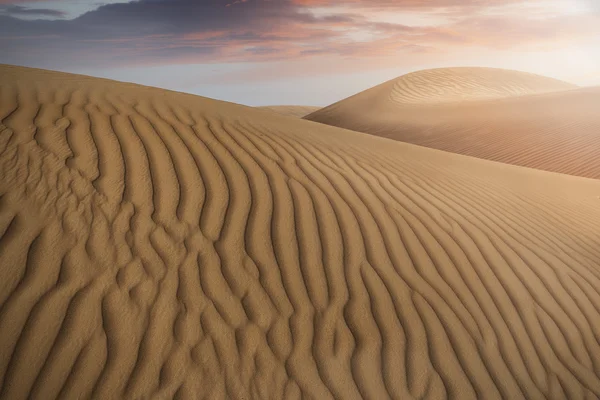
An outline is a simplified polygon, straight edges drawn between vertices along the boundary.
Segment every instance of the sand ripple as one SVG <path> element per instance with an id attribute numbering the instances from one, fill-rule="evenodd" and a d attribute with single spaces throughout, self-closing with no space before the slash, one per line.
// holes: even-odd
<path id="1" fill-rule="evenodd" d="M 488 162 L 293 119 L 199 97 L 92 78 L 3 66 L 0 76 L 0 399 L 96 398 L 101 399 L 190 398 L 248 398 L 593 399 L 600 395 L 600 182 Z"/>

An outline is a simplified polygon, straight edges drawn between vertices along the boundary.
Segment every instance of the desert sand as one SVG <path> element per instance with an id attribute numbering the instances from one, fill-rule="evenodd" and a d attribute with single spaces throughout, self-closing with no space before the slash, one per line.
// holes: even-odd
<path id="1" fill-rule="evenodd" d="M 272 111 L 283 115 L 301 118 L 320 109 L 322 107 L 312 106 L 304 106 L 282 105 L 277 106 L 262 106 L 258 107 L 258 108 Z"/>
<path id="2" fill-rule="evenodd" d="M 307 119 L 406 142 L 466 155 L 523 166 L 592 178 L 600 179 L 600 164 L 597 160 L 600 153 L 600 88 L 578 88 L 570 84 L 548 78 L 521 72 L 486 68 L 446 68 L 412 73 L 388 82 L 310 114 Z"/>
<path id="3" fill-rule="evenodd" d="M 185 94 L 95 78 L 0 65 L 0 399 L 94 398 L 99 399 L 339 398 L 400 399 L 597 399 L 600 393 L 600 181 L 525 168 L 440 151 L 275 114 L 256 109 Z"/>

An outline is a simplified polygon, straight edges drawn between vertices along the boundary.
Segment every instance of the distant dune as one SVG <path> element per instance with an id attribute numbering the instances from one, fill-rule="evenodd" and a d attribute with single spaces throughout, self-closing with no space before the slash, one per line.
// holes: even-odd
<path id="1" fill-rule="evenodd" d="M 284 105 L 280 106 L 262 106 L 257 108 L 269 110 L 283 115 L 297 117 L 301 118 L 313 112 L 317 111 L 321 107 L 311 106 L 295 106 Z"/>
<path id="2" fill-rule="evenodd" d="M 386 83 L 308 115 L 306 119 L 420 145 L 486 159 L 546 170 L 593 178 L 600 178 L 600 164 L 596 161 L 600 150 L 600 88 L 578 88 L 560 81 L 519 72 L 481 68 L 457 68 L 426 71 L 411 74 Z"/>
<path id="3" fill-rule="evenodd" d="M 471 101 L 511 97 L 572 89 L 577 86 L 559 80 L 524 72 L 491 68 L 459 67 L 461 68 L 443 68 L 426 70 L 410 73 L 386 83 L 373 90 L 379 92 L 378 95 L 389 93 L 390 100 L 398 104 L 434 104 L 453 103 L 459 101 Z"/>
<path id="4" fill-rule="evenodd" d="M 185 94 L 100 79 L 0 65 L 0 399 L 96 398 L 101 399 L 337 398 L 402 399 L 596 399 L 600 391 L 600 181 L 512 166 L 448 153 L 273 114 L 267 119 L 263 111 Z"/>

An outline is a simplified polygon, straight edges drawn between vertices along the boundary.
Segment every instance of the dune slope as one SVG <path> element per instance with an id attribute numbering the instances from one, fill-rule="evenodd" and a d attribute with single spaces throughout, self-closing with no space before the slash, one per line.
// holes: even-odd
<path id="1" fill-rule="evenodd" d="M 96 398 L 101 399 L 179 398 L 248 398 L 591 399 L 600 397 L 600 181 L 520 168 L 433 150 L 276 115 L 268 118 L 259 110 L 173 92 L 98 79 L 2 65 L 0 77 L 0 399 Z"/>
<path id="2" fill-rule="evenodd" d="M 282 115 L 297 117 L 301 118 L 320 109 L 320 107 L 314 106 L 303 106 L 283 105 L 278 106 L 262 106 L 258 107 L 258 108 L 272 111 Z"/>
<path id="3" fill-rule="evenodd" d="M 571 85 L 550 79 L 518 72 L 488 69 L 480 69 L 487 73 L 487 79 L 476 79 L 479 69 L 459 68 L 410 74 L 396 81 L 391 81 L 308 115 L 306 119 L 420 145 L 466 155 L 523 166 L 593 178 L 600 178 L 600 164 L 595 160 L 600 151 L 600 112 L 600 88 L 572 89 Z"/>

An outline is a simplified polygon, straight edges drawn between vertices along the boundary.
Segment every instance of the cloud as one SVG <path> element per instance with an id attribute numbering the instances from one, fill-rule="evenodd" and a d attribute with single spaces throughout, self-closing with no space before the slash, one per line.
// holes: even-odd
<path id="1" fill-rule="evenodd" d="M 22 6 L 14 4 L 9 4 L 5 2 L 7 1 L 1 2 L 0 0 L 0 15 L 16 17 L 43 17 L 64 18 L 66 15 L 66 13 L 62 11 L 53 9 L 37 8 L 29 8 Z"/>
<path id="2" fill-rule="evenodd" d="M 42 7 L 30 9 L 21 4 L 33 2 L 0 0 L 0 45 L 4 49 L 0 56 L 0 62 L 56 69 L 102 66 L 106 67 L 208 62 L 267 61 L 333 55 L 344 57 L 360 57 L 383 56 L 401 53 L 428 52 L 460 46 L 478 46 L 501 49 L 561 43 L 587 36 L 599 31 L 600 19 L 594 15 L 563 16 L 545 6 L 545 2 L 558 0 L 411 0 L 228 0 L 142 0 L 102 5 L 73 19 L 41 20 L 23 20 L 18 17 L 35 15 L 60 18 L 64 12 Z M 422 24 L 417 15 L 434 16 L 435 23 Z M 597 0 L 567 0 L 593 2 Z M 40 0 L 36 4 L 43 5 L 46 1 Z M 389 16 L 384 22 L 381 15 Z"/>

